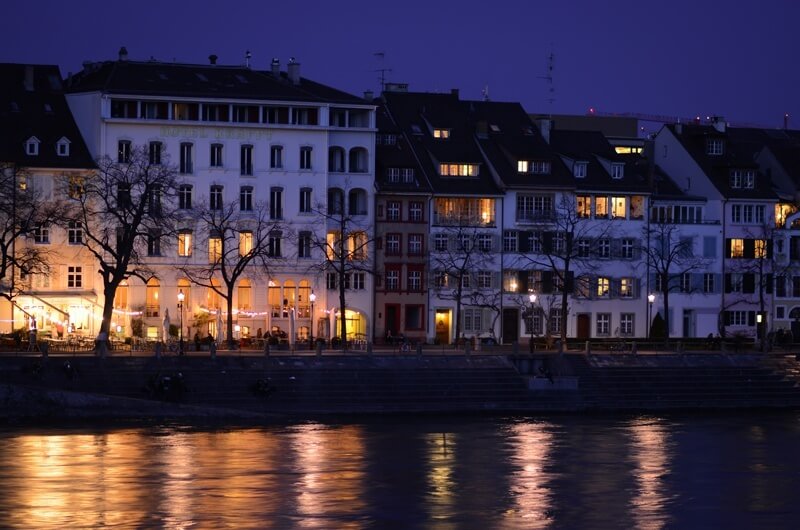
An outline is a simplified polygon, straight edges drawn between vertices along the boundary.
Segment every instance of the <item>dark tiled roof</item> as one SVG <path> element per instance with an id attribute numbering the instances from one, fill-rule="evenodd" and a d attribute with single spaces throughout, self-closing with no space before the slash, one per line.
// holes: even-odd
<path id="1" fill-rule="evenodd" d="M 61 76 L 58 66 L 48 65 L 0 64 L 0 161 L 12 162 L 25 167 L 58 168 L 94 168 L 94 163 L 73 118 L 62 91 Z M 26 155 L 25 144 L 32 136 L 40 140 L 38 156 Z M 69 156 L 58 156 L 55 145 L 63 137 L 69 141 Z"/>
<path id="2" fill-rule="evenodd" d="M 387 145 L 381 142 L 376 145 L 376 171 L 375 178 L 377 187 L 381 192 L 392 193 L 430 193 L 431 187 L 427 175 L 417 160 L 406 138 L 392 120 L 388 114 L 384 105 L 380 105 L 376 112 L 376 119 L 379 135 L 394 135 L 396 144 L 392 145 Z M 389 168 L 414 169 L 414 183 L 393 182 L 389 181 L 387 172 Z"/>
<path id="3" fill-rule="evenodd" d="M 653 172 L 652 200 L 673 201 L 692 201 L 707 202 L 707 198 L 702 196 L 687 194 L 660 166 L 656 165 Z"/>
<path id="4" fill-rule="evenodd" d="M 613 147 L 602 133 L 598 131 L 590 131 L 552 130 L 550 134 L 551 144 L 554 150 L 566 157 L 574 160 L 587 162 L 586 176 L 582 178 L 574 178 L 577 189 L 586 191 L 631 192 L 646 193 L 650 191 L 648 174 L 650 170 L 648 162 L 643 158 L 637 155 L 623 155 L 617 154 Z M 610 163 L 621 163 L 625 164 L 622 178 L 615 179 L 602 163 L 601 159 Z"/>
<path id="5" fill-rule="evenodd" d="M 200 97 L 238 99 L 257 99 L 352 104 L 366 104 L 363 99 L 302 77 L 296 85 L 289 79 L 286 72 L 281 72 L 277 77 L 268 71 L 260 71 L 240 66 L 202 65 L 169 63 L 154 61 L 107 61 L 96 63 L 87 63 L 82 71 L 67 79 L 67 92 L 101 91 L 112 94 L 148 95 L 170 97 Z"/>

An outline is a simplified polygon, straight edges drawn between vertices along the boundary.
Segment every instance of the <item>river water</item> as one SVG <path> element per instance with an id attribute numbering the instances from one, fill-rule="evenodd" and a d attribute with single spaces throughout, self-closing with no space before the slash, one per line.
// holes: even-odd
<path id="1" fill-rule="evenodd" d="M 4 427 L 0 432 L 0 528 L 210 528 L 397 529 L 676 528 L 800 528 L 800 412 L 751 412 L 656 416 L 416 417 L 228 428 L 175 425 L 65 427 L 57 428 Z"/>

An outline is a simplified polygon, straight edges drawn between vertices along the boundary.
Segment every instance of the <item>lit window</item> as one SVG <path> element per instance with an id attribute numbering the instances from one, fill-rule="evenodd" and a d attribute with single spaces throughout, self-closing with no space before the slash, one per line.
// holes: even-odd
<path id="1" fill-rule="evenodd" d="M 731 243 L 730 248 L 730 253 L 729 258 L 742 258 L 744 255 L 744 239 L 731 239 L 730 242 Z"/>
<path id="2" fill-rule="evenodd" d="M 182 257 L 188 257 L 192 255 L 193 242 L 192 239 L 192 231 L 183 231 L 178 234 L 178 255 Z"/>
<path id="3" fill-rule="evenodd" d="M 440 164 L 440 174 L 443 176 L 459 176 L 463 177 L 467 176 L 472 177 L 478 176 L 478 164 Z"/>
<path id="4" fill-rule="evenodd" d="M 239 252 L 240 256 L 245 256 L 252 252 L 253 248 L 253 233 L 249 231 L 243 231 L 239 233 Z"/>
<path id="5" fill-rule="evenodd" d="M 620 218 L 623 219 L 626 217 L 627 209 L 627 198 L 623 197 L 611 197 L 611 208 L 612 218 L 616 219 Z"/>
<path id="6" fill-rule="evenodd" d="M 596 197 L 595 202 L 595 217 L 600 218 L 607 218 L 609 213 L 608 206 L 608 197 Z"/>
<path id="7" fill-rule="evenodd" d="M 548 161 L 535 161 L 519 160 L 518 163 L 518 172 L 522 173 L 545 174 L 549 174 L 551 170 L 551 163 Z"/>
<path id="8" fill-rule="evenodd" d="M 631 278 L 621 278 L 620 281 L 620 289 L 619 296 L 622 298 L 632 298 L 634 295 L 633 288 L 634 280 Z"/>
<path id="9" fill-rule="evenodd" d="M 222 239 L 219 237 L 213 236 L 208 238 L 209 252 L 209 263 L 216 263 L 221 260 L 222 252 Z"/>
<path id="10" fill-rule="evenodd" d="M 433 133 L 434 138 L 441 139 L 446 139 L 450 137 L 450 130 L 448 129 L 435 129 L 434 128 Z"/>
<path id="11" fill-rule="evenodd" d="M 610 293 L 610 282 L 609 278 L 599 277 L 597 280 L 597 297 L 608 297 Z"/>
<path id="12" fill-rule="evenodd" d="M 591 205 L 592 201 L 590 196 L 577 196 L 576 203 L 577 207 L 577 211 L 578 217 L 583 218 L 589 218 L 591 215 Z"/>
<path id="13" fill-rule="evenodd" d="M 761 258 L 767 258 L 767 241 L 762 239 L 755 239 L 754 242 L 754 257 L 758 259 Z"/>

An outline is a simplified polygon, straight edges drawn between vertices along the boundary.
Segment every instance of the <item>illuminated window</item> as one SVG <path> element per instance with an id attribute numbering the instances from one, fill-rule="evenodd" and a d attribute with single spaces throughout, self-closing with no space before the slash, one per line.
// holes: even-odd
<path id="1" fill-rule="evenodd" d="M 238 307 L 239 311 L 248 311 L 252 309 L 252 291 L 250 282 L 248 279 L 244 279 L 239 282 L 237 297 Z"/>
<path id="2" fill-rule="evenodd" d="M 731 239 L 730 252 L 729 258 L 742 258 L 744 255 L 744 239 Z"/>
<path id="3" fill-rule="evenodd" d="M 209 263 L 216 263 L 221 260 L 222 252 L 222 239 L 217 236 L 212 236 L 208 238 L 209 252 Z"/>
<path id="4" fill-rule="evenodd" d="M 598 297 L 608 297 L 610 293 L 610 282 L 609 278 L 603 277 L 597 277 L 597 289 L 596 293 Z"/>
<path id="5" fill-rule="evenodd" d="M 595 197 L 595 217 L 600 218 L 607 218 L 609 213 L 608 206 L 608 197 Z"/>
<path id="6" fill-rule="evenodd" d="M 761 258 L 767 258 L 767 241 L 762 239 L 755 239 L 754 242 L 754 257 L 758 259 Z"/>
<path id="7" fill-rule="evenodd" d="M 191 231 L 183 231 L 178 234 L 178 255 L 182 257 L 188 257 L 192 255 L 193 242 L 192 233 Z"/>
<path id="8" fill-rule="evenodd" d="M 518 288 L 519 288 L 518 275 L 517 271 L 504 271 L 503 276 L 503 288 L 505 292 L 517 292 Z"/>
<path id="9" fill-rule="evenodd" d="M 641 154 L 643 151 L 643 147 L 633 146 L 615 146 L 615 152 L 618 154 Z"/>
<path id="10" fill-rule="evenodd" d="M 348 255 L 349 259 L 362 261 L 367 259 L 367 247 L 368 241 L 366 232 L 353 232 L 348 238 Z"/>
<path id="11" fill-rule="evenodd" d="M 253 233 L 249 231 L 243 231 L 239 233 L 239 252 L 240 256 L 245 256 L 250 253 L 253 249 Z"/>
<path id="12" fill-rule="evenodd" d="M 782 227 L 786 221 L 787 217 L 796 211 L 796 209 L 792 204 L 775 204 L 775 222 L 777 226 Z"/>
<path id="13" fill-rule="evenodd" d="M 577 196 L 576 200 L 578 217 L 583 218 L 589 218 L 591 215 L 591 196 Z"/>
<path id="14" fill-rule="evenodd" d="M 448 129 L 435 129 L 434 128 L 433 133 L 434 138 L 441 139 L 446 139 L 450 137 L 450 130 Z"/>
<path id="15" fill-rule="evenodd" d="M 549 174 L 551 170 L 551 163 L 548 161 L 536 161 L 518 160 L 518 172 L 522 173 L 543 174 Z"/>
<path id="16" fill-rule="evenodd" d="M 145 317 L 158 317 L 160 309 L 159 298 L 159 293 L 160 285 L 157 279 L 152 278 L 146 282 L 146 294 Z"/>
<path id="17" fill-rule="evenodd" d="M 84 190 L 85 183 L 84 178 L 79 176 L 70 176 L 68 184 L 68 196 L 73 199 L 79 199 L 83 196 L 85 189 Z"/>
<path id="18" fill-rule="evenodd" d="M 440 175 L 445 176 L 454 176 L 467 177 L 465 176 L 473 177 L 478 176 L 478 164 L 440 164 Z"/>
<path id="19" fill-rule="evenodd" d="M 623 197 L 611 197 L 611 208 L 612 218 L 619 218 L 623 219 L 626 218 L 627 208 L 627 198 Z"/>
<path id="20" fill-rule="evenodd" d="M 631 298 L 634 296 L 634 292 L 633 288 L 634 284 L 634 278 L 621 278 L 620 281 L 620 287 L 619 296 L 622 298 Z"/>

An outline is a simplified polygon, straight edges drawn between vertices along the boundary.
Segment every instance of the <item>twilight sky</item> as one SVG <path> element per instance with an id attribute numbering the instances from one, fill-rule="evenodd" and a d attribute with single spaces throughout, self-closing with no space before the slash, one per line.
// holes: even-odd
<path id="1" fill-rule="evenodd" d="M 463 99 L 480 99 L 486 86 L 493 101 L 520 101 L 529 112 L 585 114 L 590 107 L 609 113 L 629 112 L 682 117 L 721 115 L 733 123 L 781 127 L 784 113 L 790 113 L 790 127 L 800 129 L 800 1 L 794 0 L 460 0 L 267 0 L 196 1 L 5 0 L 0 18 L 0 62 L 59 64 L 63 75 L 80 70 L 82 61 L 115 59 L 120 46 L 126 46 L 132 60 L 155 59 L 204 64 L 211 53 L 219 55 L 219 64 L 243 64 L 245 51 L 250 49 L 254 68 L 267 69 L 273 56 L 284 64 L 293 56 L 300 62 L 303 76 L 358 95 L 380 87 L 378 69 L 387 68 L 386 81 L 408 83 L 412 91 L 445 91 L 459 87 Z M 547 79 L 548 55 L 553 52 L 552 93 Z M 382 63 L 375 53 L 385 53 Z"/>

